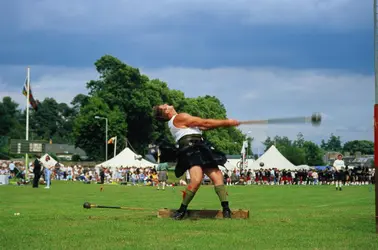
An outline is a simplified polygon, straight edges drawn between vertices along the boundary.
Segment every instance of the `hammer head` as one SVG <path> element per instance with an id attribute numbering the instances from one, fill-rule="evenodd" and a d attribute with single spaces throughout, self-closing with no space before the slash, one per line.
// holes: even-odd
<path id="1" fill-rule="evenodd" d="M 89 202 L 85 202 L 83 205 L 83 208 L 90 209 L 91 208 L 91 204 Z"/>

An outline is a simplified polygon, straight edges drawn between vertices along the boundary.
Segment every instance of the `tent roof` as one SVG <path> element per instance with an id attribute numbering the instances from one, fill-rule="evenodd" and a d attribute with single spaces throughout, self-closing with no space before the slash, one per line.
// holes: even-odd
<path id="1" fill-rule="evenodd" d="M 273 144 L 263 155 L 254 162 L 250 168 L 255 169 L 261 169 L 259 168 L 267 169 L 271 168 L 284 169 L 290 170 L 291 169 L 296 169 L 297 167 L 285 158 Z M 261 162 L 265 164 L 262 168 L 260 165 Z"/>
<path id="2" fill-rule="evenodd" d="M 157 164 L 151 162 L 144 159 L 139 155 L 133 152 L 130 148 L 126 147 L 124 150 L 114 157 L 105 162 L 96 165 L 96 167 L 104 166 L 105 167 L 112 167 L 114 168 L 123 166 L 124 167 L 135 167 L 140 168 L 153 167 Z"/>

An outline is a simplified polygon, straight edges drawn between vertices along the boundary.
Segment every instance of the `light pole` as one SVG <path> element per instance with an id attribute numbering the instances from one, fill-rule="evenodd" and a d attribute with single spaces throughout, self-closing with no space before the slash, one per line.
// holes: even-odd
<path id="1" fill-rule="evenodd" d="M 106 145 L 105 149 L 106 153 L 105 154 L 105 161 L 107 161 L 108 153 L 108 119 L 104 117 L 96 116 L 95 115 L 95 119 L 105 119 L 106 123 L 106 130 L 105 147 Z"/>
<path id="2" fill-rule="evenodd" d="M 248 152 L 250 149 L 248 148 L 248 144 L 249 140 L 248 139 L 250 138 L 249 134 L 253 131 L 248 131 L 247 134 L 246 138 L 247 140 L 247 151 L 246 155 L 247 161 L 248 163 Z M 251 148 L 252 150 L 252 141 L 251 143 Z"/>

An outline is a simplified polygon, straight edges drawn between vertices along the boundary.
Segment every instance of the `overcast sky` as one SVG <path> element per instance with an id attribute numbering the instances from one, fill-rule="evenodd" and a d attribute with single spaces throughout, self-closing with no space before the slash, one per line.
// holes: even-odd
<path id="1" fill-rule="evenodd" d="M 158 78 L 168 83 L 170 88 L 182 90 L 188 97 L 204 95 L 215 95 L 224 103 L 230 118 L 248 120 L 303 115 L 309 115 L 313 112 L 323 112 L 324 120 L 322 126 L 315 128 L 309 125 L 281 126 L 241 126 L 243 132 L 251 131 L 250 135 L 256 139 L 254 147 L 262 146 L 258 142 L 269 136 L 279 135 L 294 138 L 298 132 L 302 132 L 305 138 L 319 143 L 322 139 L 328 139 L 331 133 L 341 136 L 343 142 L 356 139 L 373 139 L 374 72 L 372 0 L 361 1 L 351 0 L 187 0 L 80 0 L 16 0 L 0 2 L 1 13 L 0 18 L 0 97 L 11 96 L 24 108 L 25 101 L 21 93 L 26 73 L 26 66 L 31 66 L 31 85 L 36 98 L 42 100 L 47 96 L 68 104 L 77 93 L 87 93 L 85 82 L 98 78 L 93 63 L 104 54 L 110 54 L 135 67 L 152 78 Z"/>

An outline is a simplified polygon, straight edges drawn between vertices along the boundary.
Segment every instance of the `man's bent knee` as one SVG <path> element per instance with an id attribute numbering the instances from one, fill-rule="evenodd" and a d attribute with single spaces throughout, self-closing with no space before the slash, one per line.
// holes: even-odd
<path id="1" fill-rule="evenodd" d="M 199 188 L 201 184 L 201 180 L 195 180 L 191 179 L 189 184 L 187 188 L 193 192 L 196 192 Z"/>

